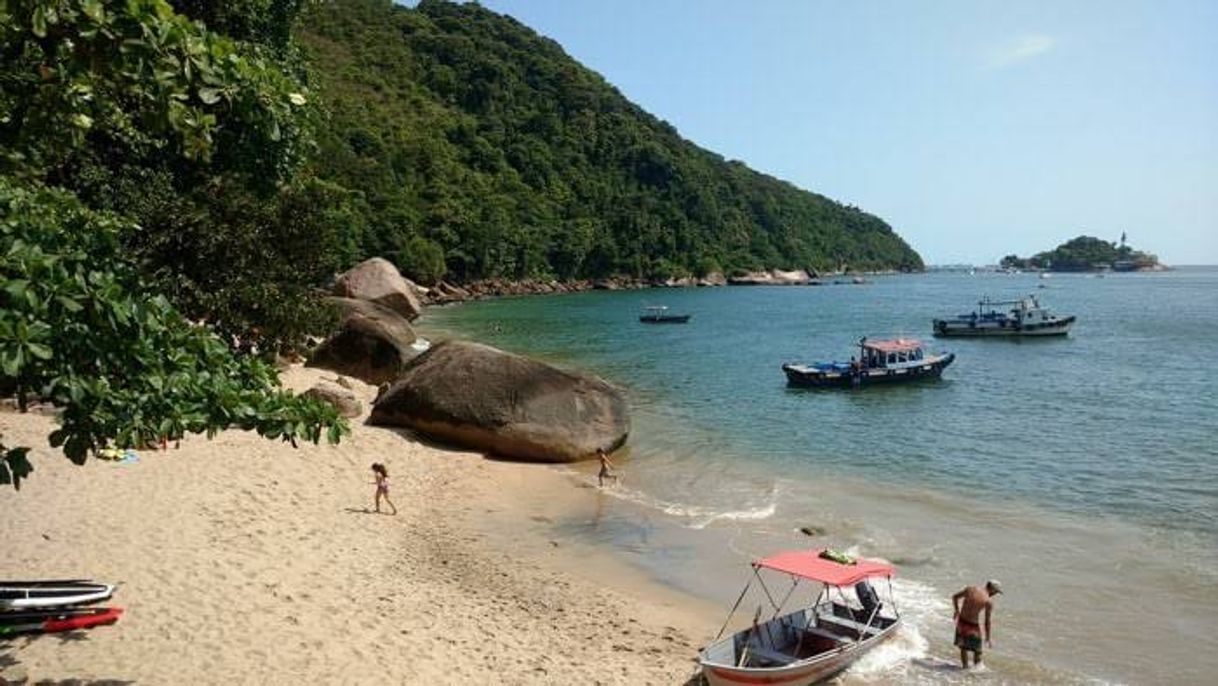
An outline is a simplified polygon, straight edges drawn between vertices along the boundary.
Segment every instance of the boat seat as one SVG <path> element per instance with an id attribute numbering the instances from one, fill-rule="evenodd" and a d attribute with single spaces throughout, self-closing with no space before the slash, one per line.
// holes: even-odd
<path id="1" fill-rule="evenodd" d="M 833 615 L 820 615 L 818 618 L 818 624 L 825 623 L 831 623 L 847 629 L 853 629 L 861 635 L 876 634 L 880 633 L 881 628 L 874 625 L 869 626 L 853 620 Z"/>
<path id="2" fill-rule="evenodd" d="M 748 647 L 749 656 L 756 657 L 780 666 L 784 666 L 792 662 L 796 661 L 796 657 L 765 648 L 755 644 L 750 644 Z"/>
<path id="3" fill-rule="evenodd" d="M 803 628 L 804 632 L 811 635 L 830 640 L 838 644 L 851 643 L 850 639 L 844 637 L 816 626 L 808 626 Z"/>

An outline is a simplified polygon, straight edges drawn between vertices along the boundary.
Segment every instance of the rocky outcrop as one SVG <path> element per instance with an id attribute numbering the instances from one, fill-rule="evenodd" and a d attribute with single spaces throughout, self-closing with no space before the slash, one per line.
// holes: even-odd
<path id="1" fill-rule="evenodd" d="M 347 298 L 329 298 L 342 311 L 339 331 L 319 345 L 308 358 L 307 366 L 327 369 L 360 379 L 371 384 L 393 381 L 418 352 L 410 345 L 416 341 L 415 333 L 407 320 L 395 311 L 372 302 Z"/>
<path id="2" fill-rule="evenodd" d="M 597 449 L 612 450 L 624 442 L 630 428 L 625 400 L 617 389 L 595 376 L 567 372 L 530 359 L 476 343 L 449 341 L 440 343 L 418 357 L 374 404 L 370 420 L 372 424 L 405 427 L 455 444 L 506 457 L 538 462 L 567 462 L 593 458 Z"/>
<path id="3" fill-rule="evenodd" d="M 395 266 L 387 260 L 378 257 L 365 260 L 336 278 L 332 291 L 336 296 L 374 302 L 396 312 L 411 322 L 418 317 L 422 309 L 416 286 L 400 274 Z"/>
<path id="4" fill-rule="evenodd" d="M 316 398 L 333 406 L 345 417 L 350 418 L 358 417 L 363 411 L 363 405 L 353 391 L 337 383 L 323 379 L 302 394 L 306 397 Z"/>
<path id="5" fill-rule="evenodd" d="M 669 278 L 660 283 L 655 285 L 673 288 L 702 287 L 722 286 L 728 284 L 722 273 L 717 272 L 713 272 L 703 277 L 697 277 Z"/>
<path id="6" fill-rule="evenodd" d="M 805 270 L 784 271 L 780 270 L 770 270 L 772 271 L 753 272 L 727 279 L 730 285 L 817 285 L 816 276 Z"/>

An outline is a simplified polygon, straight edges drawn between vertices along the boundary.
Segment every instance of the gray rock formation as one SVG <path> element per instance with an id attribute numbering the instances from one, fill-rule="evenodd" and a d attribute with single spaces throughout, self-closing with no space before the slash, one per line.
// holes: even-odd
<path id="1" fill-rule="evenodd" d="M 419 356 L 374 405 L 370 420 L 373 424 L 406 427 L 448 442 L 506 457 L 539 462 L 567 462 L 593 458 L 598 447 L 610 451 L 623 443 L 630 429 L 626 401 L 617 389 L 595 376 L 567 372 L 530 359 L 476 343 L 447 340 Z"/>
<path id="2" fill-rule="evenodd" d="M 332 290 L 335 296 L 370 301 L 391 309 L 410 321 L 416 319 L 421 312 L 422 308 L 415 285 L 400 274 L 395 266 L 387 260 L 378 257 L 366 260 L 337 277 Z"/>
<path id="3" fill-rule="evenodd" d="M 408 321 L 396 312 L 375 303 L 347 298 L 329 298 L 343 310 L 339 331 L 319 345 L 310 355 L 307 366 L 327 369 L 360 379 L 371 384 L 393 381 L 417 353 L 411 346 L 416 336 Z"/>
<path id="4" fill-rule="evenodd" d="M 810 285 L 814 284 L 814 276 L 805 270 L 784 271 L 779 269 L 766 272 L 754 272 L 731 278 L 727 281 L 732 285 Z"/>
<path id="5" fill-rule="evenodd" d="M 358 417 L 363 411 L 362 403 L 352 391 L 328 380 L 321 380 L 311 388 L 303 393 L 303 396 L 316 398 L 333 406 L 345 417 L 350 418 Z"/>

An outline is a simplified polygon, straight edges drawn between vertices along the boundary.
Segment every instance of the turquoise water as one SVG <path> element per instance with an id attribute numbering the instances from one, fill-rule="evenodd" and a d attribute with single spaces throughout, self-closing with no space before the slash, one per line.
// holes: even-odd
<path id="1" fill-rule="evenodd" d="M 634 427 L 624 462 L 623 507 L 583 533 L 623 547 L 659 573 L 694 564 L 735 540 L 735 549 L 786 543 L 795 524 L 816 523 L 837 544 L 912 562 L 911 579 L 939 594 L 974 575 L 1018 574 L 1025 593 L 1008 599 L 1007 616 L 1024 618 L 1023 632 L 1012 626 L 1013 671 L 1034 682 L 1046 664 L 1072 674 L 1122 680 L 1164 675 L 1162 661 L 1171 659 L 1176 680 L 1189 682 L 1215 661 L 1192 650 L 1171 656 L 1171 632 L 1215 631 L 1212 569 L 1218 561 L 1218 372 L 1218 270 L 1198 268 L 1159 274 L 1063 275 L 940 274 L 875 278 L 870 284 L 815 287 L 754 287 L 606 292 L 489 301 L 429 311 L 425 325 L 600 374 L 627 389 Z M 850 358 L 859 336 L 919 336 L 958 356 L 939 382 L 847 391 L 789 390 L 779 366 L 785 362 Z M 1055 311 L 1080 317 L 1068 338 L 1047 340 L 932 340 L 928 336 L 932 317 L 968 312 L 980 297 L 1014 298 L 1033 293 Z M 1094 608 L 1096 601 L 1125 604 L 1147 584 L 1157 589 L 1152 600 L 1167 612 L 1161 639 L 1135 642 L 1123 633 L 1095 642 L 1090 650 L 1045 645 L 1045 630 L 1062 628 L 1063 619 L 1044 620 L 1037 612 L 1046 602 L 1074 608 L 1066 621 L 1092 633 L 1094 624 L 1124 617 Z M 635 319 L 643 304 L 663 304 L 694 316 L 688 325 L 646 326 Z M 1099 573 L 1105 578 L 1084 601 L 1072 577 Z M 692 590 L 719 596 L 724 580 L 711 573 Z M 924 632 L 938 631 L 940 607 L 928 604 Z"/>

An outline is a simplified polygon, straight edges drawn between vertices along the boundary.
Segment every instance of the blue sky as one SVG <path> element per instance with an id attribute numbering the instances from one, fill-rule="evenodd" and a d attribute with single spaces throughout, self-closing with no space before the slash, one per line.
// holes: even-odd
<path id="1" fill-rule="evenodd" d="M 1065 2 L 736 0 L 483 0 L 483 6 L 512 16 L 563 45 L 567 52 L 617 86 L 625 95 L 702 146 L 803 187 L 861 207 L 886 219 L 929 263 L 991 263 L 1011 251 L 1025 256 L 1084 233 L 1114 240 L 1128 231 L 1130 243 L 1175 264 L 1218 264 L 1218 2 L 1069 1 Z"/>

